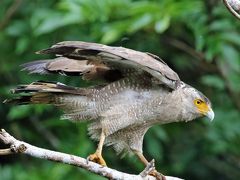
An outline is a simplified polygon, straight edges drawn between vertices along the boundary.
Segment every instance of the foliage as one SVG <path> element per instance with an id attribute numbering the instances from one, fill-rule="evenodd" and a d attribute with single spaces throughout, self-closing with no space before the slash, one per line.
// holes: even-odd
<path id="1" fill-rule="evenodd" d="M 78 40 L 96 42 L 132 48 L 138 50 L 152 52 L 163 58 L 180 75 L 181 79 L 197 88 L 206 94 L 212 101 L 216 116 L 215 120 L 211 123 L 202 118 L 189 123 L 176 123 L 153 127 L 146 135 L 144 143 L 144 151 L 149 160 L 155 157 L 157 164 L 157 168 L 165 174 L 178 176 L 187 179 L 238 179 L 240 175 L 239 167 L 240 151 L 240 61 L 240 24 L 226 9 L 220 1 L 214 0 L 208 1 L 196 0 L 192 1 L 184 0 L 179 1 L 169 0 L 120 0 L 75 0 L 43 1 L 17 0 L 13 1 L 3 0 L 0 11 L 0 58 L 0 85 L 1 101 L 10 96 L 8 90 L 16 85 L 41 79 L 58 81 L 68 84 L 80 86 L 86 86 L 90 84 L 82 81 L 77 78 L 50 76 L 28 75 L 20 70 L 19 65 L 30 60 L 45 58 L 32 53 L 62 40 Z M 58 120 L 61 112 L 50 106 L 14 106 L 0 104 L 0 127 L 6 129 L 17 137 L 38 146 L 75 154 L 85 157 L 94 151 L 96 145 L 87 137 L 86 124 L 76 124 Z M 12 179 L 69 179 L 103 179 L 97 176 L 76 168 L 26 157 L 10 156 L 8 157 L 0 157 L 0 177 L 5 180 Z M 110 167 L 130 173 L 139 173 L 143 167 L 134 156 L 121 159 L 110 148 L 104 148 L 104 155 Z M 21 5 L 12 8 L 17 2 Z"/>

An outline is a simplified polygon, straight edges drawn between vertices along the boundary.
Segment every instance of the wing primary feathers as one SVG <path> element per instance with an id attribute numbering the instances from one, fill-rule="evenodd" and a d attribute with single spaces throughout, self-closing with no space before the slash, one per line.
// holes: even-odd
<path id="1" fill-rule="evenodd" d="M 112 82 L 118 80 L 123 77 L 123 73 L 120 70 L 107 67 L 106 64 L 96 61 L 92 61 L 82 60 L 82 61 L 66 58 L 68 57 L 59 57 L 54 59 L 40 60 L 23 64 L 21 66 L 23 71 L 28 71 L 31 75 L 32 73 L 47 74 L 58 74 L 66 76 L 81 76 L 85 80 L 103 80 L 107 82 Z"/>
<path id="2" fill-rule="evenodd" d="M 54 60 L 38 60 L 40 61 L 36 61 L 25 63 L 19 66 L 23 67 L 22 68 L 22 71 L 27 71 L 31 74 L 34 73 L 45 74 L 49 74 L 50 72 L 46 69 L 46 65 Z"/>
<path id="3" fill-rule="evenodd" d="M 83 75 L 83 79 L 89 80 L 94 79 L 107 79 L 103 77 L 109 73 L 105 73 L 109 70 L 119 70 L 115 72 L 121 72 L 121 76 L 128 76 L 132 73 L 138 74 L 142 73 L 149 74 L 159 80 L 159 84 L 165 84 L 171 88 L 176 89 L 180 80 L 178 76 L 162 59 L 155 55 L 150 53 L 146 53 L 122 47 L 114 47 L 101 44 L 87 42 L 75 41 L 67 41 L 58 43 L 47 49 L 42 50 L 37 52 L 39 54 L 54 54 L 61 57 L 55 59 L 51 62 L 47 62 L 39 61 L 34 64 L 34 63 L 25 64 L 24 69 L 29 71 L 31 73 L 39 73 L 43 74 L 52 73 L 59 73 L 63 75 Z M 79 67 L 87 67 L 88 64 L 93 66 L 88 69 L 84 70 Z M 83 64 L 79 64 L 78 62 L 84 62 Z M 126 72 L 131 69 L 131 72 Z"/>
<path id="4" fill-rule="evenodd" d="M 45 49 L 35 52 L 37 53 L 35 54 L 61 54 L 61 55 L 73 53 L 72 52 L 76 49 L 72 47 L 54 48 L 51 48 L 53 47 Z"/>
<path id="5" fill-rule="evenodd" d="M 158 56 L 154 54 L 147 52 L 145 53 L 157 60 L 161 62 L 166 65 L 167 65 L 165 61 L 164 61 Z"/>

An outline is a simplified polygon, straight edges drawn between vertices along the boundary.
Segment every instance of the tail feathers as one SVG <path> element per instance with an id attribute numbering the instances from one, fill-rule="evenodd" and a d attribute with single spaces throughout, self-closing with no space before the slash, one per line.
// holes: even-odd
<path id="1" fill-rule="evenodd" d="M 21 85 L 17 86 L 17 88 L 11 90 L 11 91 L 13 94 L 24 93 L 44 92 L 53 93 L 62 93 L 80 95 L 84 95 L 88 94 L 88 89 L 84 88 L 77 88 L 69 86 L 66 86 L 65 84 L 53 82 L 37 81 L 38 82 L 34 82 L 28 85 Z"/>
<path id="2" fill-rule="evenodd" d="M 12 90 L 12 93 L 17 94 L 19 96 L 14 98 L 5 100 L 4 103 L 9 103 L 21 105 L 32 104 L 52 104 L 59 108 L 63 110 L 65 114 L 63 118 L 74 121 L 78 121 L 91 120 L 96 118 L 95 102 L 92 101 L 91 94 L 97 90 L 92 89 L 71 87 L 60 83 L 46 82 L 41 81 L 37 82 L 34 82 L 28 85 L 21 85 L 16 88 Z"/>
<path id="3" fill-rule="evenodd" d="M 28 95 L 17 97 L 11 99 L 7 99 L 2 103 L 11 104 L 23 105 L 30 104 L 50 104 L 54 103 L 54 95 L 49 93 L 35 93 L 37 94 Z"/>
<path id="4" fill-rule="evenodd" d="M 16 86 L 18 87 L 10 91 L 14 94 L 21 94 L 19 95 L 21 96 L 10 99 L 5 100 L 3 103 L 19 104 L 19 105 L 28 104 L 55 104 L 56 100 L 56 97 L 59 97 L 60 94 L 78 95 L 83 96 L 89 95 L 88 94 L 90 90 L 85 88 L 78 88 L 67 86 L 61 83 L 38 81 L 39 82 L 34 82 L 28 85 L 22 85 Z"/>

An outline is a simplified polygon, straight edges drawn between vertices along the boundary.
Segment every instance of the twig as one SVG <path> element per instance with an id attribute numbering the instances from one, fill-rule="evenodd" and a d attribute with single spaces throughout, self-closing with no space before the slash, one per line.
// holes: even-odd
<path id="1" fill-rule="evenodd" d="M 12 147 L 10 148 L 12 153 L 20 153 L 28 155 L 39 158 L 57 162 L 71 165 L 83 168 L 89 171 L 107 178 L 111 179 L 124 180 L 122 179 L 144 180 L 154 180 L 155 178 L 151 176 L 147 175 L 146 177 L 142 177 L 141 175 L 136 175 L 124 173 L 107 167 L 104 167 L 100 165 L 93 162 L 87 162 L 87 160 L 83 158 L 76 156 L 64 153 L 49 150 L 37 147 L 16 139 L 5 131 L 3 128 L 0 132 L 0 140 L 1 140 L 6 144 L 10 145 Z M 166 176 L 166 180 L 181 180 L 181 179 L 174 177 Z"/>
<path id="2" fill-rule="evenodd" d="M 179 40 L 171 37 L 165 37 L 164 40 L 164 42 L 183 51 L 187 53 L 193 57 L 202 61 L 203 59 L 204 61 L 205 57 L 203 53 L 197 51 L 192 47 L 182 41 Z"/>
<path id="3" fill-rule="evenodd" d="M 217 72 L 217 70 L 215 66 L 207 62 L 207 61 L 205 57 L 203 52 L 196 51 L 194 48 L 182 41 L 171 37 L 166 37 L 162 40 L 164 40 L 164 43 L 166 43 L 188 54 L 194 58 L 199 60 L 200 62 L 201 68 L 209 72 Z M 193 62 L 195 62 L 194 60 Z"/>
<path id="4" fill-rule="evenodd" d="M 235 92 L 230 83 L 227 76 L 228 72 L 228 68 L 226 68 L 227 66 L 220 63 L 222 61 L 217 61 L 217 63 L 216 63 L 219 73 L 224 80 L 226 87 L 226 89 L 232 100 L 237 109 L 239 109 L 240 111 L 240 102 L 238 96 L 239 98 L 239 93 Z"/>
<path id="5" fill-rule="evenodd" d="M 15 0 L 13 4 L 10 6 L 6 12 L 4 17 L 3 18 L 0 22 L 0 30 L 4 28 L 7 24 L 11 18 L 17 10 L 21 4 L 22 2 L 22 0 Z"/>
<path id="6" fill-rule="evenodd" d="M 233 15 L 240 20 L 240 13 L 239 15 L 240 11 L 240 1 L 238 0 L 223 0 L 223 2 L 224 4 Z"/>
<path id="7" fill-rule="evenodd" d="M 59 143 L 60 144 L 58 139 L 54 136 L 54 134 L 41 124 L 38 120 L 39 119 L 37 119 L 33 117 L 29 118 L 29 120 L 32 124 L 36 130 L 54 149 L 58 149 L 56 148 L 59 147 Z"/>

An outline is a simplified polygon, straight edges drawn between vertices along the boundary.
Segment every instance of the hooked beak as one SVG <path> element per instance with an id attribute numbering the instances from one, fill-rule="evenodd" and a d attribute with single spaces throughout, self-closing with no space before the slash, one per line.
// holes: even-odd
<path id="1" fill-rule="evenodd" d="M 215 115 L 212 109 L 210 108 L 208 112 L 207 111 L 205 115 L 210 119 L 211 122 L 213 120 Z"/>

